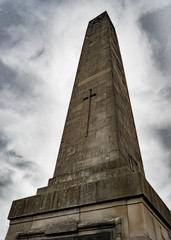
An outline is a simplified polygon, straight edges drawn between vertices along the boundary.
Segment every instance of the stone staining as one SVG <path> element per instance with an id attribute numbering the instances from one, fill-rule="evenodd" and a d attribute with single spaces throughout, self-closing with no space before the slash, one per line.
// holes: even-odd
<path id="1" fill-rule="evenodd" d="M 53 178 L 49 179 L 48 186 L 38 189 L 36 195 L 13 201 L 9 216 L 10 226 L 5 240 L 27 239 L 42 240 L 98 240 L 144 240 L 148 239 L 157 240 L 170 240 L 171 218 L 170 211 L 147 181 L 145 177 L 131 106 L 119 47 L 115 30 L 106 11 L 96 18 L 89 22 L 85 37 L 77 72 L 69 108 Z"/>

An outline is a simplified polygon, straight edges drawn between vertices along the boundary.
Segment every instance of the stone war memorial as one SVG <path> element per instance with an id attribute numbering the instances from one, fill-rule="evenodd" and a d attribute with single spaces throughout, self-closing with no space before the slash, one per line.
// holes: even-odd
<path id="1" fill-rule="evenodd" d="M 115 29 L 106 11 L 105 12 L 89 22 L 84 41 L 65 125 L 53 178 L 49 179 L 48 186 L 39 188 L 36 195 L 13 201 L 9 215 L 10 225 L 5 240 L 106 240 L 171 240 L 171 214 L 169 210 L 145 178 L 144 170 L 131 107 L 122 61 Z"/>

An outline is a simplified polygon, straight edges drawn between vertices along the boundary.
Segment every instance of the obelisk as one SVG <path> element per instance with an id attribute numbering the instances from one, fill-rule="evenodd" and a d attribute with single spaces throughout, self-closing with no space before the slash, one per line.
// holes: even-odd
<path id="1" fill-rule="evenodd" d="M 89 22 L 85 37 L 74 85 L 61 143 L 53 178 L 49 180 L 48 186 L 38 189 L 37 195 L 14 201 L 9 214 L 10 224 L 6 240 L 21 239 L 37 239 L 92 240 L 107 240 L 132 239 L 136 240 L 151 239 L 170 239 L 171 214 L 167 207 L 146 180 L 133 117 L 124 71 L 116 33 L 107 12 L 105 12 Z"/>

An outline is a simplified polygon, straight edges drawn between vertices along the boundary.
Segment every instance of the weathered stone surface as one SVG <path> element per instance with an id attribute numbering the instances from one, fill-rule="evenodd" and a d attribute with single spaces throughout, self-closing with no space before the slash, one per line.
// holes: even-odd
<path id="1" fill-rule="evenodd" d="M 55 178 L 61 175 L 70 174 L 74 173 L 78 171 L 82 171 L 100 164 L 119 159 L 128 167 L 135 171 L 139 170 L 143 175 L 144 172 L 136 132 L 130 103 L 123 66 L 118 43 L 115 31 L 106 13 L 103 13 L 99 18 L 101 20 L 94 24 L 94 20 L 90 21 L 86 34 L 78 68 L 73 91 L 69 108 L 57 161 L 54 177 Z M 89 93 L 89 88 L 93 94 L 97 94 L 92 97 L 90 103 Z M 119 168 L 120 164 L 114 167 Z"/>
<path id="2" fill-rule="evenodd" d="M 138 237 L 133 237 L 127 238 L 123 238 L 123 240 L 149 240 L 149 237 L 145 236 L 142 236 Z"/>
<path id="3" fill-rule="evenodd" d="M 56 234 L 69 232 L 73 232 L 77 231 L 77 222 L 71 222 L 69 223 L 63 222 L 61 223 L 53 226 L 53 225 L 50 227 L 45 231 L 46 235 L 51 235 Z"/>
<path id="4" fill-rule="evenodd" d="M 169 239 L 169 228 L 163 223 L 159 217 L 143 198 L 138 197 L 136 198 L 132 198 L 107 202 L 104 202 L 96 204 L 85 205 L 81 207 L 77 207 L 72 209 L 63 210 L 35 215 L 30 218 L 28 217 L 22 217 L 11 220 L 11 224 L 7 240 L 16 240 L 15 236 L 22 236 L 22 239 L 40 239 L 44 240 L 60 238 L 71 236 L 75 236 L 98 233 L 104 231 L 112 231 L 113 240 L 130 239 L 154 239 L 156 240 Z M 16 228 L 18 232 L 15 232 Z"/>
<path id="5" fill-rule="evenodd" d="M 17 217 L 24 216 L 57 210 L 61 209 L 65 209 L 69 207 L 79 206 L 118 199 L 127 199 L 131 197 L 141 196 L 146 199 L 147 199 L 149 203 L 154 209 L 163 219 L 169 225 L 171 225 L 171 215 L 168 209 L 159 197 L 146 180 L 140 173 L 136 172 L 132 173 L 130 170 L 124 169 L 123 174 L 112 176 L 111 178 L 100 180 L 79 186 L 72 187 L 68 189 L 58 191 L 54 191 L 54 190 L 43 195 L 38 195 L 28 198 L 18 200 L 14 201 L 9 215 L 9 220 Z M 36 202 L 36 205 L 33 203 Z"/>
<path id="6" fill-rule="evenodd" d="M 171 214 L 169 210 L 145 178 L 143 167 L 127 86 L 117 38 L 114 28 L 106 12 L 91 21 L 88 26 L 82 51 L 65 126 L 53 179 L 49 180 L 48 186 L 38 189 L 37 195 L 14 201 L 9 214 L 10 226 L 6 240 L 27 239 L 53 239 L 74 240 L 87 240 L 93 236 L 92 240 L 107 239 L 102 233 L 105 228 L 105 234 L 109 231 L 114 240 L 129 239 L 139 240 L 148 239 L 160 240 L 165 239 L 170 239 L 169 230 L 171 226 Z"/>

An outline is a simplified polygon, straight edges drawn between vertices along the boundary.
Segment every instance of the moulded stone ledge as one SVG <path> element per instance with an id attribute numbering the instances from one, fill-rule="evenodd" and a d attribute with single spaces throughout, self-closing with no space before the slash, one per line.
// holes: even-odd
<path id="1" fill-rule="evenodd" d="M 130 171 L 128 167 L 126 166 L 121 167 L 116 169 L 117 168 L 108 168 L 110 169 L 104 168 L 99 170 L 96 165 L 95 168 L 90 173 L 89 169 L 85 170 L 83 170 L 78 174 L 74 176 L 72 175 L 74 174 L 67 174 L 67 176 L 62 177 L 64 176 L 54 178 L 48 186 L 41 188 L 40 187 L 37 191 L 37 194 L 45 194 L 49 192 L 62 190 L 67 189 L 73 187 L 78 187 L 82 185 L 85 185 L 85 183 L 96 182 L 100 180 L 102 180 L 112 178 L 117 175 L 117 176 Z"/>
<path id="2" fill-rule="evenodd" d="M 44 213 L 47 212 L 60 210 L 78 206 L 78 207 L 95 203 L 99 203 L 113 200 L 133 198 L 138 196 L 142 196 L 157 213 L 166 221 L 167 225 L 171 226 L 171 214 L 169 210 L 157 194 L 142 175 L 138 171 L 137 173 L 125 172 L 126 173 L 117 176 L 110 179 L 94 182 L 82 185 L 78 187 L 72 187 L 68 189 L 57 191 L 53 191 L 46 194 L 41 195 L 37 195 L 30 197 L 22 199 L 17 200 L 13 202 L 9 215 L 8 219 L 13 219 L 26 216 Z"/>

